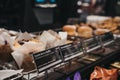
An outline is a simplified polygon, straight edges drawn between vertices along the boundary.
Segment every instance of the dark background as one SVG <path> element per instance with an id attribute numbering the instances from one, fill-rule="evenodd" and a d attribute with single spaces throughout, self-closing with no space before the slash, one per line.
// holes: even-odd
<path id="1" fill-rule="evenodd" d="M 53 14 L 53 22 L 49 24 L 40 24 L 38 20 L 35 15 L 35 10 L 40 10 L 39 13 L 40 14 L 42 15 L 42 11 L 43 12 L 48 9 L 37 8 L 33 5 L 36 5 L 34 4 L 34 0 L 0 0 L 0 27 L 3 28 L 3 27 L 7 29 L 18 30 L 32 32 L 39 31 L 47 29 L 51 29 L 60 28 L 67 22 L 68 18 L 79 18 L 79 14 L 77 12 L 78 7 L 77 5 L 77 1 L 79 0 L 57 0 L 57 3 L 55 4 L 59 5 L 55 8 L 49 9 L 47 10 L 51 10 Z M 105 4 L 105 6 L 103 8 L 104 12 L 105 11 L 104 15 L 109 16 L 113 16 L 113 17 L 117 15 L 119 15 L 119 11 L 115 8 L 117 7 L 119 10 L 119 5 L 116 3 L 120 0 L 105 0 L 105 2 L 101 4 Z M 101 1 L 103 0 L 99 0 L 97 1 Z M 47 12 L 50 14 L 52 13 Z M 84 1 L 86 0 L 82 0 Z M 43 16 L 45 16 L 44 14 Z"/>

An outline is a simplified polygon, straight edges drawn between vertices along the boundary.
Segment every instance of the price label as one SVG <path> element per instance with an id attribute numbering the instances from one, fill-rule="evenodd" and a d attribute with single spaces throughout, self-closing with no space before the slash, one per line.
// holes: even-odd
<path id="1" fill-rule="evenodd" d="M 110 32 L 108 32 L 106 33 L 102 35 L 101 34 L 101 39 L 103 43 L 104 43 L 114 40 L 114 37 L 112 33 Z"/>
<path id="2" fill-rule="evenodd" d="M 38 70 L 38 72 L 41 72 L 49 68 L 58 64 L 62 62 L 61 55 L 61 54 L 58 47 L 50 49 L 37 53 L 33 54 L 33 58 L 36 65 L 36 67 Z"/>
<path id="3" fill-rule="evenodd" d="M 69 60 L 75 57 L 79 56 L 82 51 L 82 45 L 81 44 L 77 44 L 72 43 L 68 44 L 60 46 L 60 49 L 65 61 Z"/>
<path id="4" fill-rule="evenodd" d="M 86 50 L 91 49 L 99 45 L 98 41 L 96 40 L 98 39 L 92 38 L 86 40 L 84 41 L 85 47 L 88 49 Z"/>
<path id="5" fill-rule="evenodd" d="M 85 53 L 86 51 L 87 53 L 95 50 L 101 47 L 101 44 L 98 37 L 99 36 L 95 36 L 95 37 L 88 39 L 87 39 L 83 41 L 84 43 L 83 44 L 85 49 Z"/>

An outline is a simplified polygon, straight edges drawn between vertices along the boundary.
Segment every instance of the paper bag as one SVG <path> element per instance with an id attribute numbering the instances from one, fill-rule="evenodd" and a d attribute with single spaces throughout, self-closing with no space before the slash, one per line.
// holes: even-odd
<path id="1" fill-rule="evenodd" d="M 118 74 L 117 70 L 118 71 L 119 70 L 112 68 L 114 69 L 106 69 L 102 67 L 96 66 L 93 72 L 91 73 L 90 80 L 117 80 Z"/>

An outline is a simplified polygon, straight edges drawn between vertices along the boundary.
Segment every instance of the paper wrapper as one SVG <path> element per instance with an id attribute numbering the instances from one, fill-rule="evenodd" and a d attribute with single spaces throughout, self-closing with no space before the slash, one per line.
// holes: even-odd
<path id="1" fill-rule="evenodd" d="M 0 80 L 4 80 L 4 79 L 17 74 L 22 73 L 23 70 L 22 69 L 20 70 L 0 70 Z"/>
<path id="2" fill-rule="evenodd" d="M 0 59 L 3 61 L 9 61 L 10 59 L 10 53 L 14 50 L 12 50 L 14 39 L 6 32 L 2 32 L 0 35 Z"/>
<path id="3" fill-rule="evenodd" d="M 44 43 L 40 42 L 39 43 L 35 42 L 26 42 L 25 44 L 18 48 L 16 48 L 16 49 L 12 54 L 14 58 L 19 66 L 19 67 L 24 69 L 24 71 L 29 71 L 35 69 L 35 64 L 34 66 L 33 60 L 31 54 L 34 53 L 35 53 L 45 50 L 45 46 L 46 46 Z"/>
<path id="4" fill-rule="evenodd" d="M 60 39 L 60 37 L 58 33 L 52 30 L 48 30 L 49 33 L 55 37 L 59 39 Z"/>
<path id="5" fill-rule="evenodd" d="M 16 40 L 19 41 L 25 40 L 29 40 L 33 38 L 34 37 L 27 32 L 23 32 L 25 33 L 19 33 L 17 36 Z"/>
<path id="6" fill-rule="evenodd" d="M 28 54 L 29 55 L 21 53 L 16 51 L 17 52 L 13 52 L 12 54 L 19 67 L 19 68 L 24 69 L 25 72 L 30 71 L 34 69 L 35 69 L 35 68 L 32 57 Z"/>
<path id="7" fill-rule="evenodd" d="M 6 62 L 7 60 L 7 63 L 10 59 L 11 61 L 10 53 L 11 55 L 12 50 L 9 45 L 10 44 L 6 45 L 0 46 L 0 60 Z"/>
<path id="8" fill-rule="evenodd" d="M 39 36 L 39 40 L 45 43 L 46 43 L 47 47 L 46 45 L 46 49 L 52 48 L 58 46 L 65 44 L 65 43 L 67 39 L 67 33 L 65 32 L 59 32 L 59 34 L 58 34 L 55 32 L 51 30 L 47 30 L 49 31 L 44 31 L 40 37 Z"/>
<path id="9" fill-rule="evenodd" d="M 8 33 L 4 32 L 0 35 L 1 36 L 0 40 L 1 39 L 0 41 L 4 42 L 3 41 L 3 40 L 7 42 L 10 46 L 12 49 L 13 43 L 14 45 L 14 40 Z M 5 43 L 4 44 L 5 46 Z"/>
<path id="10" fill-rule="evenodd" d="M 19 33 L 17 31 L 9 30 L 9 34 L 13 36 L 15 36 Z"/>
<path id="11" fill-rule="evenodd" d="M 41 41 L 45 43 L 50 43 L 55 41 L 56 39 L 56 37 L 55 37 L 48 32 L 49 31 L 44 31 L 39 38 L 40 40 Z"/>

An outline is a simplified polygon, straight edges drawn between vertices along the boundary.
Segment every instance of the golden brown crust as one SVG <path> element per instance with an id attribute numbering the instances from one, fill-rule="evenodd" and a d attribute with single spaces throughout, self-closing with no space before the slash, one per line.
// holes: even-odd
<path id="1" fill-rule="evenodd" d="M 77 27 L 74 25 L 66 25 L 63 27 L 63 31 L 67 32 L 69 34 L 67 35 L 74 36 L 77 34 L 76 31 Z"/>
<path id="2" fill-rule="evenodd" d="M 120 30 L 119 31 L 118 29 L 111 32 L 114 34 L 119 34 L 120 32 Z"/>
<path id="3" fill-rule="evenodd" d="M 105 23 L 98 25 L 98 28 L 103 29 L 107 29 L 111 31 L 116 30 L 117 29 L 117 25 L 114 23 Z"/>
<path id="4" fill-rule="evenodd" d="M 68 35 L 72 36 L 76 36 L 77 34 L 77 32 L 73 31 L 75 32 L 68 32 L 67 31 Z"/>
<path id="5" fill-rule="evenodd" d="M 63 27 L 63 31 L 69 31 L 67 32 L 71 31 L 75 31 L 76 30 L 76 26 L 74 25 L 66 25 Z"/>
<path id="6" fill-rule="evenodd" d="M 113 21 L 116 22 L 120 22 L 120 17 L 117 17 L 113 18 Z"/>
<path id="7" fill-rule="evenodd" d="M 101 35 L 107 32 L 109 32 L 109 30 L 101 29 L 96 29 L 95 31 L 95 35 Z"/>
<path id="8" fill-rule="evenodd" d="M 87 26 L 81 26 L 83 27 L 79 27 L 78 30 L 78 36 L 86 38 L 89 38 L 93 36 L 92 33 L 93 32 L 92 28 L 91 28 Z"/>
<path id="9" fill-rule="evenodd" d="M 117 29 L 117 25 L 116 24 L 112 24 L 110 29 L 108 30 L 113 31 Z"/>
<path id="10" fill-rule="evenodd" d="M 119 28 L 120 24 L 120 17 L 115 17 L 113 20 L 113 21 Z"/>
<path id="11" fill-rule="evenodd" d="M 113 19 L 111 18 L 109 19 L 108 19 L 102 22 L 105 23 L 112 23 L 113 21 Z"/>

